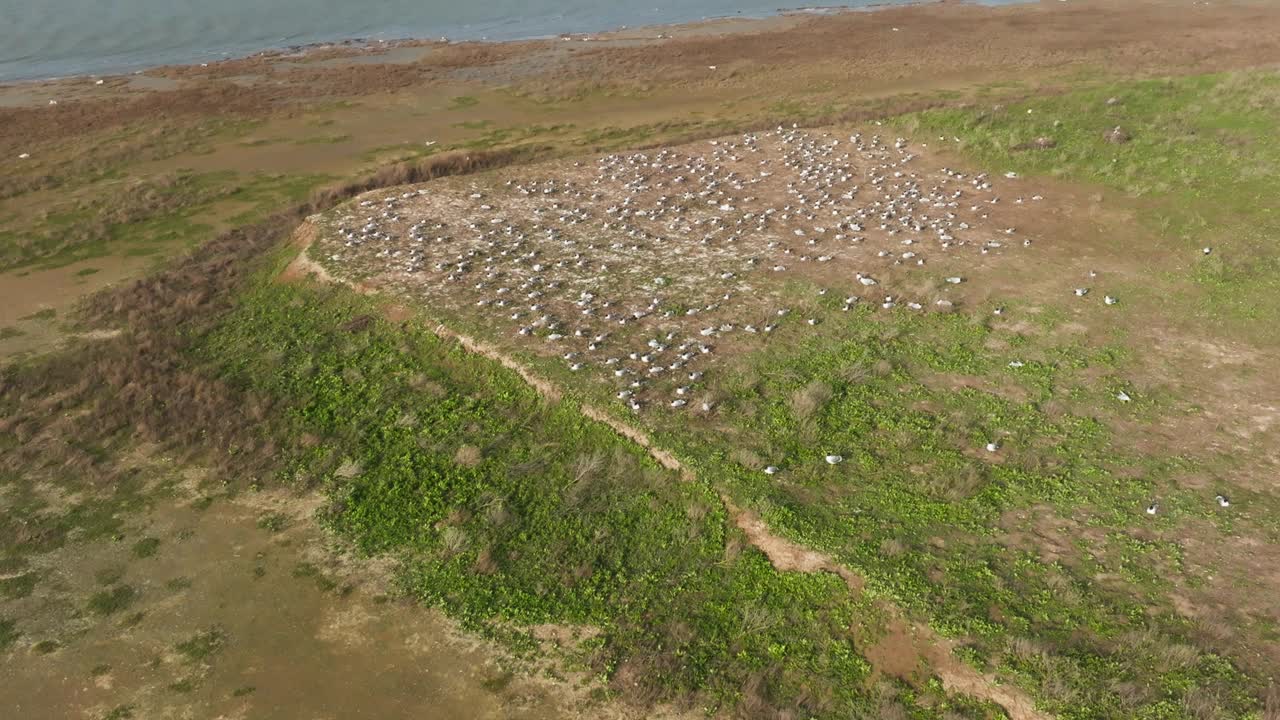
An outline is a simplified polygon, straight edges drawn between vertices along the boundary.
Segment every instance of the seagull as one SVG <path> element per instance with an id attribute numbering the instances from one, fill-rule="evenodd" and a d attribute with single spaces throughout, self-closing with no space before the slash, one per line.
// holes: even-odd
<path id="1" fill-rule="evenodd" d="M 1118 303 L 1118 299 L 1113 296 L 1108 295 L 1104 297 L 1104 303 L 1109 306 L 1114 305 Z"/>
<path id="2" fill-rule="evenodd" d="M 777 466 L 769 466 L 764 469 L 764 473 L 768 475 L 773 475 L 777 474 L 780 470 Z"/>
<path id="3" fill-rule="evenodd" d="M 1000 445 L 996 442 L 993 441 L 986 444 L 985 448 L 987 452 L 994 453 L 1000 449 Z"/>
<path id="4" fill-rule="evenodd" d="M 31 157 L 29 153 L 24 152 L 17 157 L 21 160 L 25 160 L 30 158 Z"/>
<path id="5" fill-rule="evenodd" d="M 1203 255 L 1207 256 L 1211 254 L 1212 252 L 1212 248 L 1210 247 L 1204 247 L 1202 250 Z"/>
<path id="6" fill-rule="evenodd" d="M 1077 288 L 1074 290 L 1074 294 L 1079 297 L 1084 297 L 1089 293 L 1090 289 L 1088 288 Z"/>
<path id="7" fill-rule="evenodd" d="M 1218 494 L 1215 499 L 1219 506 L 1225 508 L 1230 506 L 1230 501 L 1224 495 Z"/>
<path id="8" fill-rule="evenodd" d="M 1152 502 L 1146 509 L 1146 513 L 1153 516 L 1157 513 L 1159 508 L 1157 502 Z"/>
<path id="9" fill-rule="evenodd" d="M 1124 390 L 1117 392 L 1116 399 L 1124 403 L 1129 403 L 1132 399 Z"/>
<path id="10" fill-rule="evenodd" d="M 843 457 L 839 455 L 828 455 L 824 457 L 827 464 L 834 465 L 841 463 L 843 461 Z"/>

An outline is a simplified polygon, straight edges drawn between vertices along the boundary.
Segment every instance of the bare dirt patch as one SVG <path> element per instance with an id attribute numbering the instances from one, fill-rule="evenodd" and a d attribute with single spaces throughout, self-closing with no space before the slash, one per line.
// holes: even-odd
<path id="1" fill-rule="evenodd" d="M 1009 218 L 1026 216 L 1019 205 L 1053 205 L 1028 183 L 1017 183 L 1015 202 L 1002 197 L 1003 178 L 956 171 L 931 158 L 926 148 L 877 134 L 875 127 L 821 131 L 783 129 L 651 151 L 551 163 L 368 194 L 316 219 L 309 256 L 341 282 L 407 298 L 453 326 L 482 328 L 487 341 L 563 363 L 567 371 L 609 388 L 635 412 L 663 406 L 685 413 L 709 412 L 712 404 L 695 400 L 723 354 L 761 347 L 783 325 L 819 325 L 815 310 L 901 307 L 920 312 L 950 311 L 990 292 L 987 281 L 1050 238 Z"/>
<path id="2" fill-rule="evenodd" d="M 464 636 L 444 617 L 393 595 L 386 567 L 341 559 L 316 532 L 311 520 L 318 498 L 275 493 L 249 494 L 194 507 L 169 499 L 133 522 L 125 542 L 68 547 L 31 561 L 40 580 L 31 596 L 3 602 L 5 614 L 19 619 L 20 640 L 0 656 L 3 704 L 25 718 L 101 717 L 118 708 L 130 708 L 134 717 L 253 717 L 308 718 L 375 714 L 386 718 L 426 714 L 448 718 L 629 717 L 629 709 L 594 705 L 575 689 L 521 675 L 496 649 Z M 127 607 L 103 616 L 81 612 L 85 598 L 120 587 L 129 588 Z M 129 550 L 142 535 L 158 539 L 155 554 L 137 559 Z"/>

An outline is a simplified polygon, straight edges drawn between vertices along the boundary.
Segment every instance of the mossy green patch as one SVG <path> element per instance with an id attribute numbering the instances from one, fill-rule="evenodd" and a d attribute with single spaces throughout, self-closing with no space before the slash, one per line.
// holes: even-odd
<path id="1" fill-rule="evenodd" d="M 188 663 L 205 663 L 209 660 L 225 646 L 228 640 L 227 632 L 217 625 L 206 630 L 197 633 L 190 638 L 176 645 L 175 649 Z"/>
<path id="2" fill-rule="evenodd" d="M 140 540 L 135 543 L 132 548 L 132 554 L 139 559 L 152 557 L 157 553 L 161 544 L 160 538 L 148 537 Z"/>
<path id="3" fill-rule="evenodd" d="M 88 609 L 97 615 L 110 615 L 121 611 L 129 607 L 137 598 L 138 593 L 134 588 L 128 585 L 120 585 L 109 589 L 98 592 L 91 596 L 88 602 Z"/>
<path id="4" fill-rule="evenodd" d="M 0 617 L 0 652 L 6 651 L 21 635 L 21 632 L 17 630 L 16 623 L 13 619 Z"/>
<path id="5" fill-rule="evenodd" d="M 0 579 L 0 597 L 12 600 L 30 596 L 39 580 L 39 575 L 33 571 L 21 575 Z"/>

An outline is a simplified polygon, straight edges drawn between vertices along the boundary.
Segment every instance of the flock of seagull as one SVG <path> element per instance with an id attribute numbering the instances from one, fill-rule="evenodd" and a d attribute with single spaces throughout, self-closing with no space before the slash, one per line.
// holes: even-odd
<path id="1" fill-rule="evenodd" d="M 602 371 L 617 384 L 616 396 L 636 412 L 654 404 L 705 412 L 713 409 L 712 399 L 699 397 L 706 369 L 722 345 L 769 334 L 801 315 L 783 301 L 788 278 L 816 287 L 816 301 L 847 311 L 860 304 L 917 311 L 954 306 L 945 289 L 968 281 L 959 274 L 940 279 L 936 299 L 910 298 L 885 289 L 881 272 L 929 272 L 929 258 L 944 255 L 1001 253 L 1033 244 L 1031 239 L 990 219 L 1002 202 L 989 175 L 917 168 L 917 155 L 905 140 L 855 134 L 846 137 L 782 128 L 708 143 L 702 153 L 691 147 L 612 155 L 557 168 L 552 178 L 510 177 L 482 186 L 476 181 L 443 183 L 366 198 L 333 219 L 313 253 L 336 278 L 376 277 L 378 283 L 421 298 L 428 307 L 468 308 L 490 327 L 501 327 L 560 356 L 570 372 Z M 822 319 L 813 312 L 798 321 L 816 327 Z M 1010 202 L 1039 202 L 1041 195 Z"/>
<path id="2" fill-rule="evenodd" d="M 654 406 L 694 412 L 712 412 L 715 400 L 706 390 L 706 375 L 723 349 L 774 334 L 785 322 L 812 327 L 822 322 L 820 307 L 849 311 L 859 305 L 920 311 L 953 308 L 951 289 L 969 281 L 963 274 L 932 274 L 933 259 L 1002 254 L 1033 246 L 1035 239 L 996 219 L 1005 205 L 1042 202 L 1042 195 L 1002 198 L 991 175 L 925 167 L 907 141 L 857 133 L 846 136 L 780 127 L 775 130 L 677 148 L 613 155 L 474 178 L 438 180 L 420 188 L 372 194 L 325 217 L 312 254 L 337 279 L 370 283 L 419 299 L 429 312 L 461 313 L 541 355 L 558 357 L 568 372 L 592 374 L 614 385 L 614 395 L 635 413 Z M 927 287 L 932 297 L 909 297 L 891 286 Z M 1092 289 L 1078 286 L 1073 294 L 1084 299 Z M 840 455 L 826 455 L 828 465 L 841 463 Z M 1106 306 L 1120 302 L 1106 294 Z"/>

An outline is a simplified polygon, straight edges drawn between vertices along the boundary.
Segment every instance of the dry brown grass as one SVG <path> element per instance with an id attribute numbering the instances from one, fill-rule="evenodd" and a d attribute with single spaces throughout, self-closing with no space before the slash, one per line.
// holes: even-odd
<path id="1" fill-rule="evenodd" d="M 0 372 L 0 427 L 13 435 L 18 447 L 0 457 L 0 470 L 25 471 L 52 466 L 80 474 L 96 484 L 108 481 L 117 470 L 102 449 L 117 443 L 153 443 L 174 453 L 181 460 L 197 459 L 230 476 L 249 479 L 266 475 L 276 464 L 279 448 L 275 442 L 273 399 L 231 386 L 195 365 L 185 352 L 187 342 L 215 325 L 235 305 L 236 291 L 271 262 L 271 251 L 285 243 L 302 218 L 381 183 L 394 184 L 409 178 L 426 179 L 496 167 L 526 158 L 526 151 L 506 151 L 442 157 L 385 170 L 368 179 L 319 193 L 312 201 L 280 212 L 259 223 L 224 233 L 156 274 L 87 298 L 78 312 L 82 328 L 123 328 L 123 333 L 109 340 L 85 341 L 34 362 L 12 365 Z"/>
<path id="2" fill-rule="evenodd" d="M 454 456 L 454 462 L 464 467 L 473 468 L 479 465 L 483 459 L 483 454 L 480 448 L 473 445 L 464 445 L 459 447 Z"/>
<path id="3" fill-rule="evenodd" d="M 831 399 L 833 392 L 831 386 L 822 381 L 814 380 L 804 387 L 792 393 L 789 402 L 790 409 L 797 420 L 802 423 L 808 423 L 822 410 Z"/>

